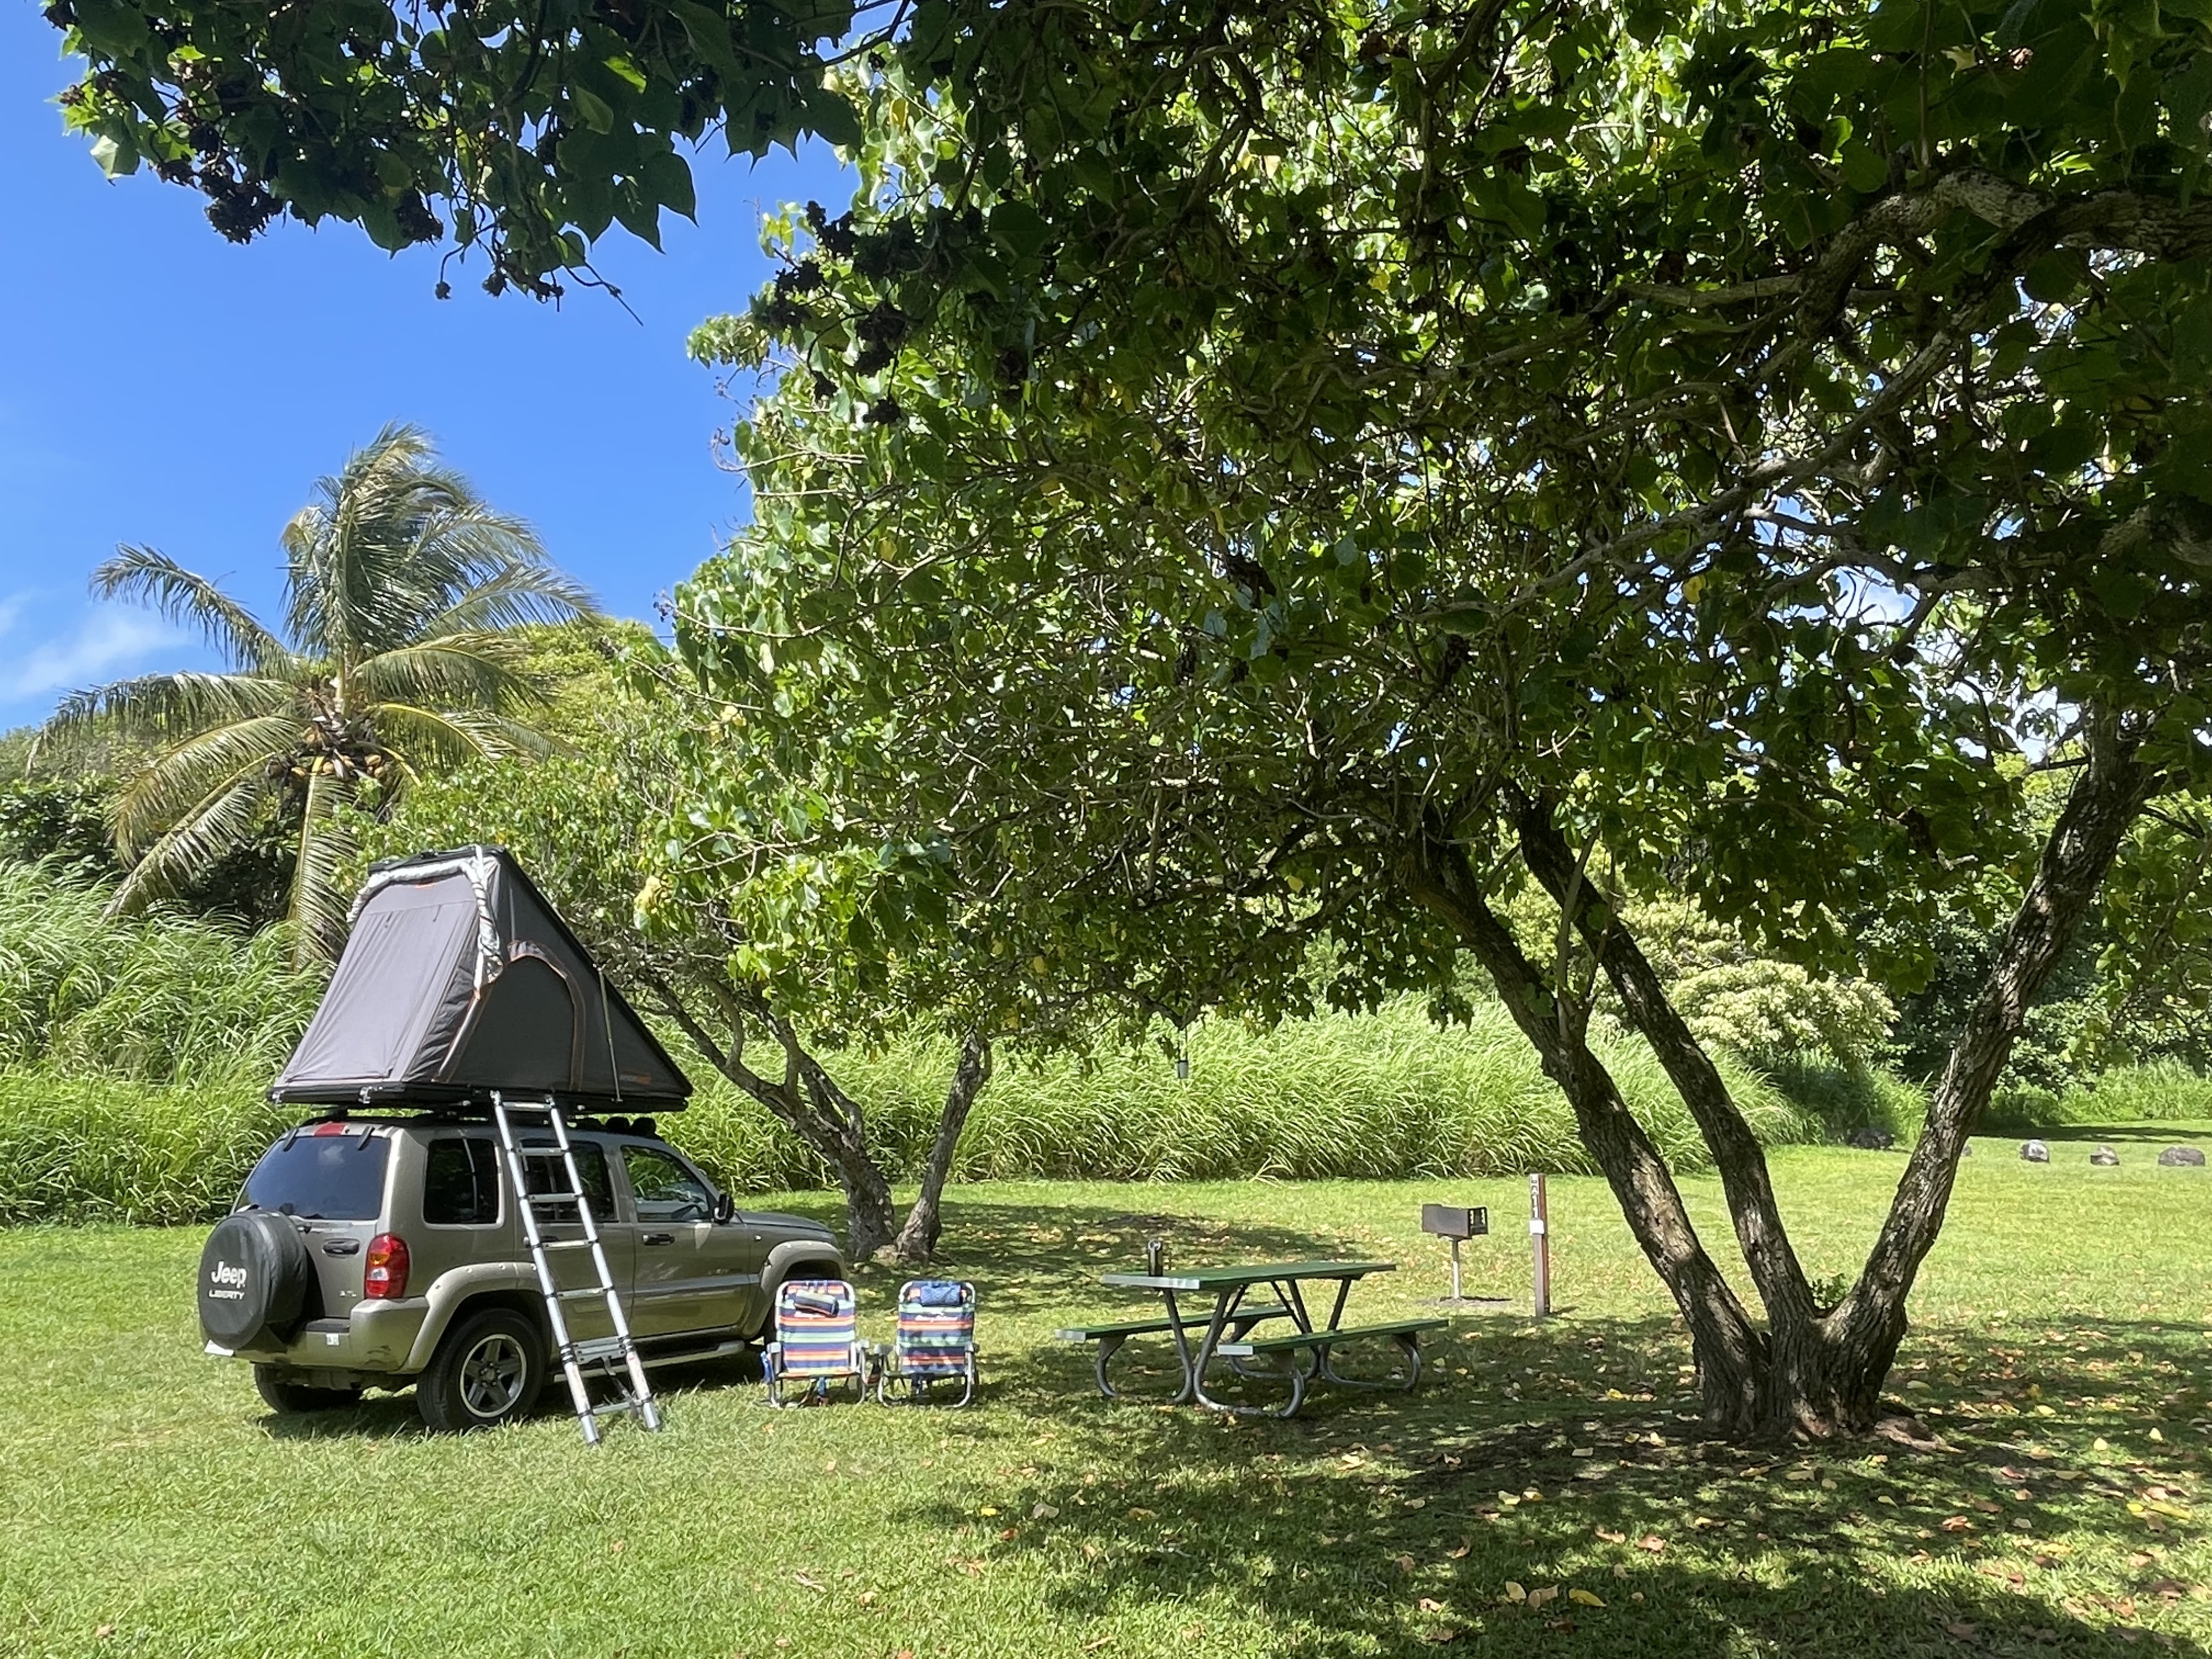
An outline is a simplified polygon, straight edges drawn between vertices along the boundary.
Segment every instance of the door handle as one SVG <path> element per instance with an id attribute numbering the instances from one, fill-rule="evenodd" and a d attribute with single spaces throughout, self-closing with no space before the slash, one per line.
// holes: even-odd
<path id="1" fill-rule="evenodd" d="M 641 1235 L 640 1243 L 644 1245 L 672 1245 L 674 1241 L 674 1237 L 672 1233 L 661 1232 L 647 1232 Z"/>

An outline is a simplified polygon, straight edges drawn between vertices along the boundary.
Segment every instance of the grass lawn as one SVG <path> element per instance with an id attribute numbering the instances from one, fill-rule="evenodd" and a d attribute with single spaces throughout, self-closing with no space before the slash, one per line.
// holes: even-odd
<path id="1" fill-rule="evenodd" d="M 0 1448 L 0 1653 L 42 1654 L 947 1656 L 1632 1655 L 2124 1654 L 2212 1644 L 2212 1550 L 2200 1522 L 2212 1414 L 2212 1171 L 2151 1167 L 2160 1141 L 2212 1139 L 2204 1125 L 2070 1132 L 2043 1169 L 1987 1140 L 1967 1165 L 1893 1385 L 1949 1443 L 1947 1453 L 1879 1446 L 1757 1455 L 1698 1440 L 1682 1340 L 1600 1182 L 1558 1180 L 1552 1196 L 1559 1318 L 1528 1319 L 1524 1183 L 1137 1186 L 1024 1184 L 963 1188 L 949 1208 L 947 1267 L 981 1285 L 987 1403 L 964 1414 L 855 1407 L 773 1413 L 738 1372 L 664 1374 L 670 1429 L 655 1437 L 619 1423 L 593 1452 L 560 1415 L 476 1438 L 429 1439 L 404 1395 L 324 1419 L 267 1417 L 244 1370 L 201 1356 L 191 1301 L 198 1231 L 21 1230 L 0 1234 L 0 1348 L 11 1360 Z M 1373 1253 L 1404 1267 L 1353 1291 L 1354 1320 L 1413 1314 L 1446 1289 L 1443 1249 L 1416 1227 L 1421 1199 L 1488 1203 L 1499 1232 L 1469 1247 L 1473 1291 L 1516 1300 L 1456 1318 L 1415 1395 L 1318 1394 L 1298 1420 L 1262 1424 L 1097 1398 L 1084 1355 L 1050 1344 L 1054 1326 L 1133 1306 L 1095 1282 L 1164 1233 L 1177 1261 Z M 1898 1155 L 1802 1148 L 1777 1155 L 1776 1178 L 1815 1274 L 1853 1265 L 1902 1165 Z M 892 1276 L 871 1269 L 861 1285 L 872 1333 L 886 1335 Z M 1703 1225 L 1724 1237 L 1714 1182 L 1691 1183 Z M 2088 1139 L 2120 1144 L 2121 1169 L 2087 1167 Z M 822 1194 L 779 1201 L 828 1215 Z"/>

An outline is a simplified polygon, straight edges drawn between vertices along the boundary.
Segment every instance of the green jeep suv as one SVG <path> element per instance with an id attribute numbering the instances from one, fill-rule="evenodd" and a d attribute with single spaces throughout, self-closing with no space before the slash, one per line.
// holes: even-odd
<path id="1" fill-rule="evenodd" d="M 415 1388 L 421 1416 L 434 1431 L 486 1427 L 529 1413 L 556 1363 L 541 1294 L 492 1125 L 461 1116 L 332 1116 L 289 1131 L 261 1158 L 202 1254 L 198 1301 L 209 1353 L 251 1362 L 264 1401 L 283 1414 L 349 1406 L 368 1389 Z M 794 1216 L 739 1211 L 643 1119 L 585 1119 L 568 1130 L 624 1311 L 647 1364 L 737 1353 L 763 1340 L 776 1288 L 787 1278 L 843 1278 L 844 1261 L 828 1228 Z M 563 1304 L 574 1339 L 611 1335 L 604 1303 L 587 1297 Z M 540 1224 L 548 1240 L 582 1237 L 574 1205 L 542 1206 Z M 556 1158 L 523 1160 L 532 1191 L 554 1191 L 567 1179 Z M 590 1273 L 587 1250 L 550 1254 L 565 1288 Z M 522 1144 L 547 1144 L 550 1131 L 521 1132 Z"/>

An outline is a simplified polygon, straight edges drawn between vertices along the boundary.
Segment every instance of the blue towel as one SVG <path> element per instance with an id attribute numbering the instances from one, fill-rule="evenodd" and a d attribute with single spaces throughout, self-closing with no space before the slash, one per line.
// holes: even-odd
<path id="1" fill-rule="evenodd" d="M 964 1304 L 969 1288 L 961 1281 L 930 1280 L 915 1280 L 905 1286 L 902 1299 L 915 1306 L 934 1308 L 957 1308 Z"/>

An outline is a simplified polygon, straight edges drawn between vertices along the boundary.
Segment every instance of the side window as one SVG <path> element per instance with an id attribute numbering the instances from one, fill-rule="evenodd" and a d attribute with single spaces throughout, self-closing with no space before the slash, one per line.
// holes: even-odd
<path id="1" fill-rule="evenodd" d="M 499 1215 L 499 1188 L 496 1150 L 489 1139 L 455 1136 L 434 1139 L 427 1146 L 422 1205 L 423 1218 L 427 1224 L 444 1225 L 487 1225 L 495 1224 Z"/>
<path id="2" fill-rule="evenodd" d="M 707 1187 L 674 1157 L 655 1147 L 624 1144 L 621 1150 L 639 1221 L 705 1221 L 712 1213 L 713 1198 Z"/>
<path id="3" fill-rule="evenodd" d="M 594 1218 L 603 1223 L 612 1219 L 613 1205 L 611 1179 L 603 1148 L 597 1143 L 578 1140 L 571 1143 Z M 566 1170 L 559 1158 L 526 1157 L 522 1159 L 527 1188 L 532 1194 L 566 1190 Z M 573 1203 L 538 1206 L 538 1218 L 541 1223 L 573 1224 L 578 1220 L 576 1207 Z M 549 1146 L 550 1142 L 543 1136 L 526 1139 L 525 1145 Z"/>

